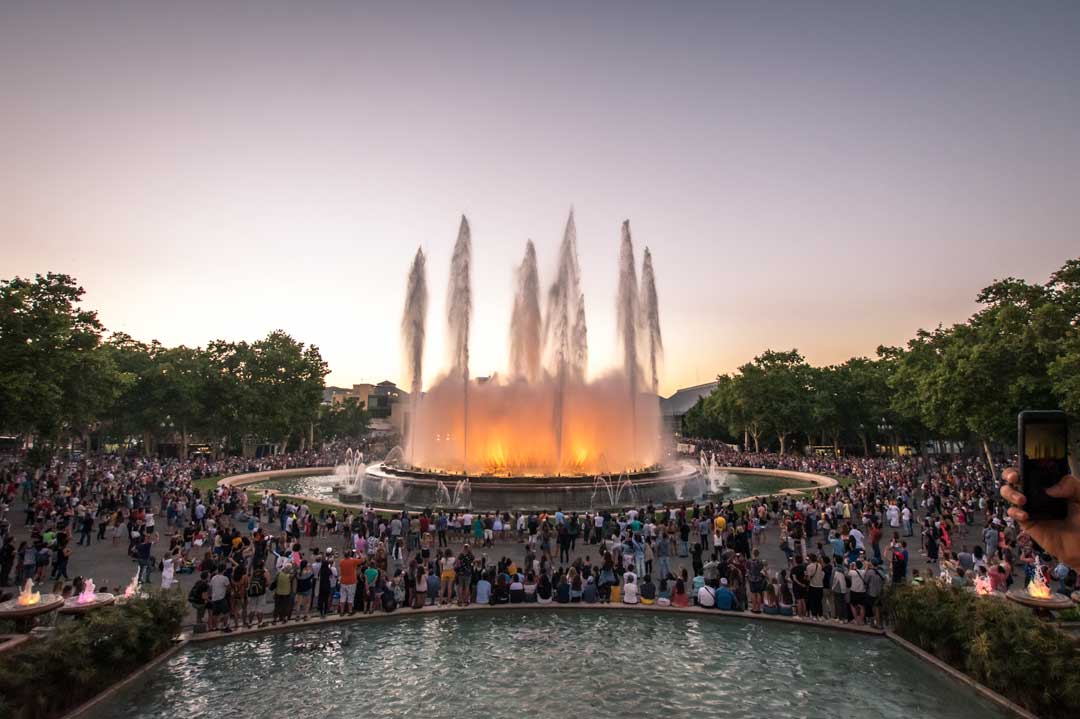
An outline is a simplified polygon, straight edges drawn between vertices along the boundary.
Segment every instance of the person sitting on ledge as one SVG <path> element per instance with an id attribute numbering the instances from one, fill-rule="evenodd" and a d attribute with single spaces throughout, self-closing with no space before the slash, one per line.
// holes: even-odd
<path id="1" fill-rule="evenodd" d="M 667 578 L 662 578 L 658 589 L 658 593 L 656 601 L 657 606 L 671 606 L 672 602 L 671 597 L 671 591 L 669 581 Z"/>
<path id="2" fill-rule="evenodd" d="M 596 584 L 593 576 L 589 575 L 582 591 L 582 602 L 592 604 L 597 602 L 599 598 Z"/>
<path id="3" fill-rule="evenodd" d="M 674 607 L 685 607 L 689 606 L 689 596 L 686 590 L 686 586 L 683 578 L 675 579 L 675 583 L 671 598 L 671 605 Z"/>
<path id="4" fill-rule="evenodd" d="M 626 572 L 624 576 L 624 582 L 622 594 L 622 602 L 626 604 L 639 604 L 639 588 L 636 582 L 637 576 L 632 572 Z"/>
<path id="5" fill-rule="evenodd" d="M 715 605 L 715 588 L 709 584 L 703 584 L 696 594 L 697 602 L 697 606 L 704 608 L 713 608 Z"/>
<path id="6" fill-rule="evenodd" d="M 645 575 L 640 591 L 641 603 L 645 605 L 652 605 L 656 603 L 657 589 L 650 575 Z"/>
<path id="7" fill-rule="evenodd" d="M 735 594 L 729 588 L 728 578 L 720 578 L 720 587 L 716 590 L 715 599 L 715 605 L 717 609 L 729 611 L 733 610 L 737 607 Z"/>
<path id="8" fill-rule="evenodd" d="M 524 584 L 521 579 L 520 574 L 515 573 L 508 587 L 509 601 L 512 604 L 517 604 L 525 602 L 525 595 Z"/>
<path id="9" fill-rule="evenodd" d="M 549 604 L 552 602 L 553 590 L 551 583 L 546 574 L 542 575 L 536 590 L 537 603 L 542 604 Z"/>

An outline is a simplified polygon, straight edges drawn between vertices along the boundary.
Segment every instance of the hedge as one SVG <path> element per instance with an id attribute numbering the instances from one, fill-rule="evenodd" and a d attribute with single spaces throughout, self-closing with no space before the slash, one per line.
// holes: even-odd
<path id="1" fill-rule="evenodd" d="M 921 586 L 902 586 L 889 593 L 886 604 L 896 634 L 913 643 L 993 690 L 1044 719 L 1075 717 L 1080 713 L 1080 641 L 1050 623 L 1037 618 L 1032 611 L 1002 598 L 982 597 L 961 589 L 929 583 Z"/>
<path id="2" fill-rule="evenodd" d="M 65 621 L 43 638 L 38 638 L 0 656 L 0 719 L 51 719 L 66 713 L 132 673 L 171 647 L 186 612 L 185 601 L 178 593 L 155 593 L 148 597 L 96 610 L 75 621 Z"/>

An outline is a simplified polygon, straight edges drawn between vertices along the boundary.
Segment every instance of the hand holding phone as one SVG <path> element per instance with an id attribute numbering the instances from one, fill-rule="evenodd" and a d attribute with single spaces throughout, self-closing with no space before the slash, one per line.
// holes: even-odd
<path id="1" fill-rule="evenodd" d="M 1068 455 L 1068 429 L 1066 413 L 1058 411 L 1028 411 L 1020 412 L 1018 419 L 1018 456 L 1020 490 L 1025 498 L 1025 510 L 1030 520 L 1060 520 L 1066 518 L 1068 511 L 1066 498 L 1047 495 L 1047 490 L 1069 474 Z"/>

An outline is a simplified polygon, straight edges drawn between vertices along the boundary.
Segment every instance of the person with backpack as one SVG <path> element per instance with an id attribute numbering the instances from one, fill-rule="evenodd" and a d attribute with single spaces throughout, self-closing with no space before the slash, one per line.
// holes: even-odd
<path id="1" fill-rule="evenodd" d="M 247 613 L 245 617 L 245 626 L 249 627 L 253 625 L 262 626 L 263 622 L 263 614 L 262 610 L 269 583 L 269 575 L 262 562 L 262 560 L 254 563 L 247 589 L 248 601 Z"/>
<path id="2" fill-rule="evenodd" d="M 210 573 L 204 570 L 189 592 L 188 597 L 188 601 L 196 612 L 196 622 L 199 626 L 203 624 L 208 606 L 209 588 L 209 581 Z"/>

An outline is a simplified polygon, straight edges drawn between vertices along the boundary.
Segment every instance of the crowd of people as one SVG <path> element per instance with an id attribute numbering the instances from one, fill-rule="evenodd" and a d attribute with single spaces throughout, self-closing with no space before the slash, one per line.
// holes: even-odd
<path id="1" fill-rule="evenodd" d="M 158 570 L 162 588 L 171 589 L 185 572 L 199 576 L 187 592 L 197 623 L 212 631 L 321 616 L 415 608 L 433 604 L 570 603 L 608 602 L 701 607 L 881 626 L 882 598 L 891 584 L 937 580 L 966 586 L 987 577 L 997 589 L 1030 581 L 1038 566 L 1062 592 L 1076 589 L 1076 571 L 1042 552 L 1011 516 L 987 464 L 980 457 L 878 458 L 798 457 L 698 447 L 697 451 L 716 452 L 718 465 L 804 470 L 846 479 L 839 486 L 806 494 L 763 497 L 737 505 L 731 501 L 591 512 L 399 512 L 321 508 L 313 512 L 305 502 L 265 492 L 253 500 L 245 490 L 218 485 L 205 492 L 192 482 L 199 477 L 296 466 L 333 466 L 341 460 L 341 448 L 264 458 L 180 461 L 97 455 L 31 472 L 16 458 L 0 459 L 0 483 L 6 508 L 21 500 L 30 537 L 15 545 L 6 511 L 1 512 L 0 583 L 53 580 L 69 591 L 69 562 L 74 548 L 97 539 L 124 548 L 137 564 L 139 580 L 149 583 Z M 922 571 L 911 566 L 916 552 L 924 559 Z"/>

